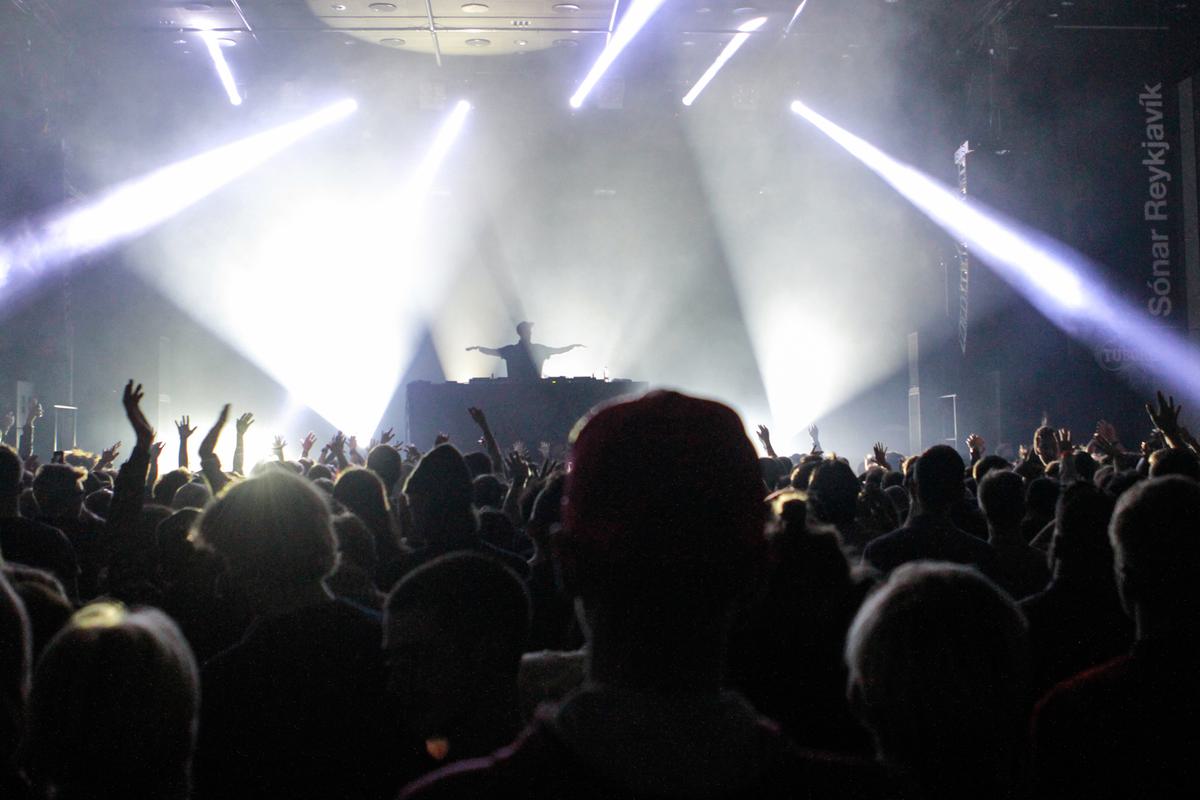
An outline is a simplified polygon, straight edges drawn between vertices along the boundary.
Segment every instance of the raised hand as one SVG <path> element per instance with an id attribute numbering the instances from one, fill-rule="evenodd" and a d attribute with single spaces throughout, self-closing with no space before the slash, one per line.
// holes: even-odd
<path id="1" fill-rule="evenodd" d="M 416 445 L 411 443 L 403 444 L 399 447 L 405 454 L 409 461 L 418 461 L 422 458 L 422 453 Z"/>
<path id="2" fill-rule="evenodd" d="M 389 428 L 382 432 L 379 440 L 379 444 L 386 445 L 390 443 L 394 437 L 394 428 Z"/>
<path id="3" fill-rule="evenodd" d="M 1099 420 L 1094 434 L 1096 438 L 1104 440 L 1115 445 L 1119 443 L 1118 433 L 1114 425 L 1104 420 Z"/>
<path id="4" fill-rule="evenodd" d="M 528 464 L 520 452 L 513 451 L 506 457 L 505 461 L 508 472 L 514 483 L 524 484 L 530 478 L 530 470 Z"/>
<path id="5" fill-rule="evenodd" d="M 283 438 L 282 436 L 277 435 L 273 438 L 272 451 L 281 451 L 287 446 L 287 442 Z"/>
<path id="6" fill-rule="evenodd" d="M 966 440 L 966 444 L 973 460 L 977 460 L 982 455 L 986 448 L 986 443 L 983 437 L 976 433 L 971 433 Z"/>
<path id="7" fill-rule="evenodd" d="M 248 429 L 255 421 L 252 413 L 248 412 L 238 417 L 235 423 L 237 436 L 242 437 L 244 436 Z"/>
<path id="8" fill-rule="evenodd" d="M 308 457 L 309 454 L 312 448 L 316 443 L 317 439 L 315 433 L 310 431 L 304 438 L 301 443 L 302 449 L 302 457 Z"/>
<path id="9" fill-rule="evenodd" d="M 5 413 L 0 421 L 0 433 L 6 434 L 14 427 L 16 420 L 16 414 L 10 410 L 5 412 Z"/>
<path id="10" fill-rule="evenodd" d="M 330 451 L 335 455 L 343 454 L 346 443 L 346 438 L 343 433 L 339 430 L 327 445 Z"/>
<path id="11" fill-rule="evenodd" d="M 201 442 L 199 448 L 199 452 L 202 458 L 215 455 L 215 448 L 220 434 L 227 422 L 231 409 L 231 405 L 227 404 L 222 407 L 222 409 L 216 421 L 212 427 Z"/>
<path id="12" fill-rule="evenodd" d="M 179 439 L 186 441 L 191 435 L 195 433 L 196 428 L 190 426 L 190 417 L 185 415 L 175 422 Z"/>
<path id="13" fill-rule="evenodd" d="M 351 435 L 347 441 L 347 448 L 352 452 L 357 451 L 358 447 L 357 439 L 356 435 Z"/>
<path id="14" fill-rule="evenodd" d="M 436 437 L 434 443 L 435 447 L 449 442 L 450 438 L 447 434 L 443 433 L 439 433 Z"/>
<path id="15" fill-rule="evenodd" d="M 1059 428 L 1054 433 L 1054 438 L 1059 455 L 1073 453 L 1072 432 L 1066 428 Z"/>
<path id="16" fill-rule="evenodd" d="M 1176 405 L 1173 396 L 1164 397 L 1162 391 L 1156 392 L 1157 408 L 1149 403 L 1144 406 L 1153 424 L 1163 435 L 1170 447 L 1178 447 L 1182 444 L 1179 438 L 1179 417 L 1182 410 L 1182 405 Z"/>
<path id="17" fill-rule="evenodd" d="M 151 444 L 150 453 L 152 459 L 157 460 L 165 447 L 165 443 L 157 441 Z"/>
<path id="18" fill-rule="evenodd" d="M 887 454 L 887 446 L 881 442 L 876 442 L 873 446 L 873 456 L 875 464 L 886 469 L 888 465 L 886 456 Z"/>
<path id="19" fill-rule="evenodd" d="M 135 385 L 131 379 L 125 387 L 122 400 L 127 417 L 136 434 L 137 441 L 136 446 L 147 450 L 155 437 L 155 432 L 139 406 L 144 396 L 142 384 Z"/>
<path id="20" fill-rule="evenodd" d="M 94 469 L 100 469 L 115 462 L 118 456 L 122 442 L 118 441 L 109 448 L 102 451 L 99 459 Z"/>
<path id="21" fill-rule="evenodd" d="M 765 425 L 759 424 L 755 430 L 756 435 L 767 454 L 774 457 L 775 453 L 771 441 L 769 428 Z"/>
<path id="22" fill-rule="evenodd" d="M 537 476 L 540 481 L 545 481 L 551 473 L 558 469 L 560 465 L 557 461 L 546 459 L 543 462 Z"/>
<path id="23" fill-rule="evenodd" d="M 814 423 L 807 430 L 812 442 L 812 447 L 810 452 L 813 454 L 819 454 L 823 452 L 819 439 L 819 427 Z"/>
<path id="24" fill-rule="evenodd" d="M 468 407 L 468 413 L 471 418 L 481 430 L 488 430 L 488 422 L 485 414 L 482 409 L 475 407 Z"/>

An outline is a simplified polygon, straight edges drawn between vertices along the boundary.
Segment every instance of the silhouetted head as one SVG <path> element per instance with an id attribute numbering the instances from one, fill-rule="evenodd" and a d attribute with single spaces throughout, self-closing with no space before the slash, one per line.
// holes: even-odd
<path id="1" fill-rule="evenodd" d="M 1034 436 L 1034 444 L 1035 452 L 1044 463 L 1049 463 L 1055 460 L 1059 457 L 1058 448 L 1058 444 L 1055 438 L 1055 431 L 1051 426 L 1043 425 L 1036 430 Z"/>
<path id="2" fill-rule="evenodd" d="M 523 342 L 531 341 L 533 322 L 524 321 L 516 324 L 516 332 L 519 338 Z"/>
<path id="3" fill-rule="evenodd" d="M 975 463 L 972 468 L 972 476 L 978 485 L 990 471 L 998 469 L 1006 469 L 1010 468 L 1009 462 L 1000 456 L 992 454 L 985 456 Z"/>
<path id="4" fill-rule="evenodd" d="M 191 473 L 185 469 L 174 469 L 161 476 L 153 488 L 153 496 L 155 503 L 170 506 L 176 492 L 191 481 Z"/>
<path id="5" fill-rule="evenodd" d="M 24 606 L 30 625 L 32 655 L 34 664 L 49 641 L 68 621 L 74 609 L 61 582 L 52 574 L 43 570 L 10 562 L 3 565 L 3 573 Z"/>
<path id="6" fill-rule="evenodd" d="M 854 520 L 857 507 L 857 499 L 862 487 L 857 477 L 849 465 L 839 460 L 832 459 L 821 462 L 812 474 L 808 487 L 808 501 L 811 512 L 816 521 L 836 525 L 848 524 Z"/>
<path id="7" fill-rule="evenodd" d="M 1166 448 L 1158 450 L 1151 454 L 1149 461 L 1149 476 L 1153 478 L 1164 477 L 1170 475 L 1179 475 L 1195 481 L 1200 481 L 1200 460 L 1192 450 L 1185 448 Z"/>
<path id="8" fill-rule="evenodd" d="M 281 470 L 272 470 L 232 486 L 204 511 L 197 524 L 198 541 L 223 557 L 232 580 L 266 594 L 278 589 L 318 584 L 333 568 L 335 552 L 327 504 L 308 481 Z"/>
<path id="9" fill-rule="evenodd" d="M 485 474 L 473 478 L 473 503 L 477 509 L 490 508 L 498 509 L 502 507 L 506 490 L 504 486 L 495 475 Z"/>
<path id="10" fill-rule="evenodd" d="M 313 464 L 305 475 L 309 480 L 314 482 L 323 479 L 328 480 L 332 482 L 334 475 L 332 471 L 325 464 Z"/>
<path id="11" fill-rule="evenodd" d="M 1066 488 L 1057 501 L 1054 533 L 1049 552 L 1050 560 L 1074 575 L 1107 582 L 1111 579 L 1113 556 L 1108 537 L 1108 529 L 1115 503 L 1112 498 L 1093 485 L 1078 482 Z"/>
<path id="12" fill-rule="evenodd" d="M 453 445 L 447 443 L 438 446 L 424 455 L 407 480 L 404 491 L 408 500 L 417 539 L 429 542 L 436 542 L 473 533 L 477 527 L 473 509 L 473 490 L 470 473 L 460 453 Z"/>
<path id="13" fill-rule="evenodd" d="M 333 497 L 345 508 L 356 515 L 378 535 L 391 536 L 391 516 L 384 484 L 377 474 L 371 470 L 358 467 L 350 467 L 340 472 L 334 485 Z"/>
<path id="14" fill-rule="evenodd" d="M 83 481 L 87 474 L 82 470 L 65 464 L 52 464 L 42 465 L 37 471 L 33 484 L 34 493 L 41 513 L 51 517 L 66 517 L 77 516 L 83 503 L 84 495 Z"/>
<path id="15" fill-rule="evenodd" d="M 1196 631 L 1200 612 L 1200 586 L 1195 579 L 1200 570 L 1200 531 L 1196 528 L 1200 515 L 1200 484 L 1179 475 L 1144 481 L 1125 493 L 1118 502 L 1109 528 L 1110 540 L 1114 551 L 1116 576 L 1123 603 L 1131 614 L 1138 609 L 1139 635 L 1144 621 L 1158 628 Z"/>
<path id="16" fill-rule="evenodd" d="M 23 488 L 22 481 L 24 468 L 20 458 L 14 449 L 6 445 L 0 443 L 0 503 L 12 503 L 21 493 Z"/>
<path id="17" fill-rule="evenodd" d="M 914 469 L 915 492 L 923 512 L 935 513 L 948 511 L 953 504 L 961 500 L 964 495 L 964 462 L 956 450 L 948 445 L 936 445 L 924 451 L 919 458 Z"/>
<path id="18" fill-rule="evenodd" d="M 472 478 L 490 474 L 492 470 L 491 458 L 485 453 L 477 451 L 473 451 L 462 455 Z"/>
<path id="19" fill-rule="evenodd" d="M 676 626 L 723 615 L 761 571 L 765 554 L 764 524 L 767 511 L 757 457 L 737 414 L 722 404 L 658 390 L 639 399 L 606 406 L 586 420 L 575 441 L 565 490 L 562 535 L 555 540 L 559 562 L 569 588 L 583 599 L 585 607 L 606 612 L 615 609 L 636 609 L 642 621 L 659 618 Z"/>
<path id="20" fill-rule="evenodd" d="M 186 798 L 190 788 L 189 772 L 196 731 L 199 691 L 198 671 L 194 656 L 174 622 L 154 608 L 131 612 L 114 603 L 96 603 L 81 609 L 51 642 L 37 665 L 31 696 L 25 760 L 36 783 L 51 796 Z"/>
<path id="21" fill-rule="evenodd" d="M 514 704 L 518 666 L 528 637 L 531 613 L 529 596 L 521 580 L 498 560 L 472 553 L 456 552 L 435 559 L 406 575 L 387 596 L 384 641 L 389 673 L 389 692 L 398 700 L 400 717 L 411 735 L 421 738 L 444 736 L 451 738 L 461 724 L 478 711 L 481 703 L 493 704 L 509 697 Z"/>
<path id="22" fill-rule="evenodd" d="M 979 505 L 990 526 L 1002 529 L 1017 528 L 1025 515 L 1025 488 L 1023 478 L 1008 469 L 998 469 L 988 472 L 978 487 L 978 499 Z"/>
<path id="23" fill-rule="evenodd" d="M 1026 503 L 1028 511 L 1040 519 L 1052 519 L 1055 514 L 1055 508 L 1060 492 L 1060 485 L 1057 481 L 1044 477 L 1038 477 L 1029 482 L 1026 492 Z"/>
<path id="24" fill-rule="evenodd" d="M 176 510 L 191 508 L 202 510 L 207 506 L 212 499 L 212 492 L 206 481 L 200 480 L 193 480 L 177 490 L 172 498 L 171 507 Z"/>
<path id="25" fill-rule="evenodd" d="M 882 758 L 909 771 L 927 796 L 953 796 L 969 785 L 972 789 L 961 796 L 991 796 L 1011 787 L 1027 714 L 1026 699 L 1029 656 L 1025 620 L 1013 602 L 998 588 L 969 567 L 921 562 L 896 568 L 882 588 L 865 602 L 850 628 L 846 648 L 851 702 L 862 720 L 873 733 Z"/>
<path id="26" fill-rule="evenodd" d="M 366 466 L 378 476 L 383 483 L 388 496 L 392 495 L 400 479 L 402 472 L 402 458 L 399 452 L 389 445 L 377 445 L 368 454 Z M 321 475 L 313 476 L 310 469 L 308 475 L 312 480 Z"/>

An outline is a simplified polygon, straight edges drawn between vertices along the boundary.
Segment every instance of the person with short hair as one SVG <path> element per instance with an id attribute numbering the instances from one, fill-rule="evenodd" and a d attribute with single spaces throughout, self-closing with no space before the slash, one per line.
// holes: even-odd
<path id="1" fill-rule="evenodd" d="M 552 356 L 569 352 L 585 346 L 577 343 L 561 347 L 552 347 L 532 342 L 532 329 L 535 323 L 524 321 L 516 324 L 517 343 L 498 348 L 478 346 L 467 347 L 466 351 L 477 351 L 485 355 L 502 358 L 506 362 L 507 378 L 525 381 L 541 379 L 544 362 Z"/>
<path id="2" fill-rule="evenodd" d="M 241 598 L 255 619 L 240 641 L 204 664 L 202 676 L 204 696 L 196 761 L 197 795 L 204 798 L 281 797 L 319 800 L 381 797 L 393 786 L 394 726 L 387 709 L 380 620 L 359 607 L 333 599 L 321 580 L 334 568 L 335 552 L 328 505 L 309 482 L 285 470 L 274 469 L 230 486 L 203 513 L 194 529 L 200 545 L 216 553 L 224 563 L 226 589 Z"/>
<path id="3" fill-rule="evenodd" d="M 78 600 L 78 584 L 79 568 L 74 549 L 62 531 L 57 528 L 21 516 L 19 504 L 22 488 L 23 465 L 17 453 L 8 445 L 0 445 L 0 554 L 6 560 L 47 570 L 59 580 L 71 599 Z"/>
<path id="4" fill-rule="evenodd" d="M 1057 685 L 1036 707 L 1032 727 L 1036 797 L 1071 798 L 1186 797 L 1200 793 L 1200 725 L 1200 583 L 1200 538 L 1196 526 L 1200 515 L 1200 484 L 1179 475 L 1146 480 L 1130 489 L 1120 498 L 1108 530 L 1114 553 L 1116 582 L 1124 608 L 1135 623 L 1135 642 L 1130 652 Z"/>
<path id="5" fill-rule="evenodd" d="M 602 408 L 586 421 L 574 442 L 564 499 L 562 533 L 552 541 L 564 582 L 579 604 L 589 639 L 587 683 L 557 706 L 545 707 L 513 744 L 483 759 L 448 766 L 406 788 L 408 798 L 526 797 L 865 797 L 880 789 L 880 773 L 868 762 L 801 752 L 739 695 L 722 689 L 728 631 L 735 607 L 754 592 L 764 574 L 766 557 L 764 489 L 755 453 L 737 414 L 717 403 L 662 391 Z"/>
<path id="6" fill-rule="evenodd" d="M 1021 536 L 1020 526 L 1025 514 L 1025 489 L 1023 479 L 1010 469 L 993 469 L 980 482 L 978 489 L 978 504 L 986 519 L 989 533 L 988 542 L 995 550 L 997 558 L 997 581 L 1015 601 L 1044 590 L 1050 578 L 1046 555 L 1028 544 Z"/>
<path id="7" fill-rule="evenodd" d="M 119 603 L 99 602 L 80 609 L 50 643 L 37 664 L 33 679 L 23 760 L 35 786 L 44 797 L 60 800 L 137 797 L 152 800 L 183 800 L 191 794 L 190 774 L 200 696 L 198 670 L 192 652 L 175 624 L 161 612 L 154 609 L 128 611 Z"/>
<path id="8" fill-rule="evenodd" d="M 845 653 L 849 671 L 849 693 L 852 707 L 874 735 L 879 757 L 901 777 L 904 797 L 933 798 L 1006 798 L 1016 790 L 1024 749 L 1024 729 L 1028 712 L 1027 689 L 1028 649 L 1025 620 L 1013 602 L 994 583 L 962 564 L 915 562 L 897 568 L 882 587 L 864 603 L 850 627 Z"/>
<path id="9" fill-rule="evenodd" d="M 1078 482 L 1066 488 L 1058 500 L 1049 557 L 1052 573 L 1051 581 L 1045 589 L 1019 602 L 1029 624 L 1033 661 L 1033 697 L 1038 698 L 1056 684 L 1088 668 L 1105 662 L 1127 651 L 1132 642 L 1133 628 L 1119 601 L 1113 571 L 1113 555 L 1108 535 L 1114 500 L 1090 484 Z"/>
<path id="10" fill-rule="evenodd" d="M 408 573 L 391 592 L 386 601 L 383 644 L 389 667 L 389 694 L 396 700 L 396 711 L 408 737 L 426 757 L 419 759 L 418 775 L 445 763 L 484 756 L 512 741 L 520 729 L 517 674 L 529 632 L 530 600 L 522 581 L 499 561 L 465 550 L 441 556 Z"/>
<path id="11" fill-rule="evenodd" d="M 951 519 L 952 510 L 964 497 L 964 464 L 960 455 L 949 445 L 934 445 L 919 456 L 911 474 L 912 492 L 917 502 L 913 512 L 903 527 L 870 541 L 864 550 L 863 560 L 885 574 L 907 562 L 921 560 L 945 561 L 973 566 L 985 575 L 995 576 L 997 572 L 996 552 L 991 545 L 955 526 Z"/>

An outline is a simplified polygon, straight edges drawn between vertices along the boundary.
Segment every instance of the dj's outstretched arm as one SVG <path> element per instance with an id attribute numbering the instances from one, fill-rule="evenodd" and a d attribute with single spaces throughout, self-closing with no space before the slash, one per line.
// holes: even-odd
<path id="1" fill-rule="evenodd" d="M 465 349 L 468 351 L 478 351 L 485 355 L 497 357 L 501 355 L 499 349 L 480 346 L 472 346 Z"/>
<path id="2" fill-rule="evenodd" d="M 554 355 L 563 354 L 577 348 L 583 348 L 586 346 L 582 344 L 573 344 L 562 347 L 554 348 L 548 348 L 549 355 Z"/>

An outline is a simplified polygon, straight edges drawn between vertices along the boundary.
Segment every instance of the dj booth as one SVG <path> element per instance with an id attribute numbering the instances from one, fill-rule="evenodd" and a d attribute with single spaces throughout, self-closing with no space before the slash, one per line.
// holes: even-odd
<path id="1" fill-rule="evenodd" d="M 423 449 L 430 447 L 439 432 L 449 435 L 451 442 L 465 452 L 480 449 L 475 443 L 481 434 L 467 411 L 472 407 L 482 408 L 501 449 L 521 440 L 530 452 L 536 452 L 539 442 L 564 443 L 577 421 L 596 405 L 624 396 L 643 394 L 648 388 L 646 383 L 623 380 L 608 381 L 591 378 L 550 378 L 533 381 L 481 378 L 465 383 L 434 383 L 418 381 L 407 384 L 407 439 Z"/>

